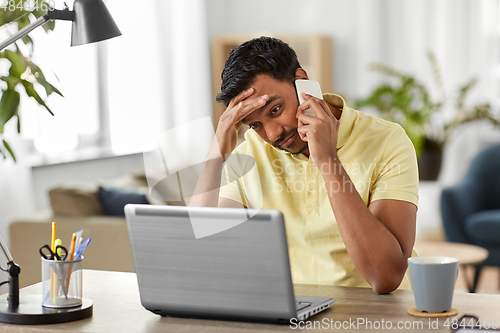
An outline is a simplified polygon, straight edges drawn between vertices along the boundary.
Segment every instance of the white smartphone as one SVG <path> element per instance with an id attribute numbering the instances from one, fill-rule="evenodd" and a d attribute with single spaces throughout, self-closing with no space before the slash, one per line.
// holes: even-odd
<path id="1" fill-rule="evenodd" d="M 320 87 L 319 82 L 312 80 L 306 80 L 298 79 L 300 80 L 295 80 L 295 84 L 296 90 L 298 96 L 299 104 L 302 104 L 306 101 L 302 97 L 302 93 L 305 93 L 320 99 L 323 99 L 322 92 Z M 310 108 L 304 111 L 305 115 L 315 116 L 314 112 Z"/>

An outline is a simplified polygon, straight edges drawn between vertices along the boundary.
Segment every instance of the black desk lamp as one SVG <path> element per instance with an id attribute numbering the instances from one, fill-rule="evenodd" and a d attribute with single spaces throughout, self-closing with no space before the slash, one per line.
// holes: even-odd
<path id="1" fill-rule="evenodd" d="M 85 44 L 96 42 L 116 37 L 122 35 L 113 19 L 102 0 L 75 0 L 72 11 L 67 8 L 63 10 L 59 10 L 55 9 L 47 11 L 45 15 L 41 16 L 34 22 L 23 28 L 0 44 L 0 51 L 17 40 L 25 36 L 30 32 L 50 20 L 61 20 L 72 21 L 72 35 L 71 46 L 75 46 Z"/>
<path id="2" fill-rule="evenodd" d="M 9 295 L 7 300 L 0 300 L 0 322 L 15 324 L 45 324 L 66 322 L 85 318 L 91 316 L 93 306 L 92 301 L 82 298 L 82 306 L 64 309 L 53 309 L 41 307 L 41 295 L 19 296 L 19 280 L 20 268 L 14 261 L 0 236 L 0 248 L 7 261 L 9 280 L 0 284 L 9 283 Z M 67 7 L 63 10 L 50 10 L 34 22 L 23 28 L 0 44 L 0 51 L 17 40 L 25 36 L 33 30 L 50 20 L 62 20 L 73 21 L 71 46 L 75 46 L 104 40 L 119 36 L 121 33 L 102 0 L 75 0 L 72 12 Z"/>

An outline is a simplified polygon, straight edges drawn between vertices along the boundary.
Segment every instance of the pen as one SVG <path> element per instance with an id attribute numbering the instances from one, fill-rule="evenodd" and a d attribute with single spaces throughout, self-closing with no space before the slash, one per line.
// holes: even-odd
<path id="1" fill-rule="evenodd" d="M 87 247 L 91 240 L 91 238 L 89 238 L 83 242 L 78 249 L 75 256 L 75 259 L 80 259 L 80 258 Z"/>
<path id="2" fill-rule="evenodd" d="M 55 252 L 56 232 L 57 226 L 57 222 L 52 222 L 52 230 L 51 245 L 51 249 L 54 253 Z"/>
<path id="3" fill-rule="evenodd" d="M 71 243 L 69 258 L 70 261 L 73 260 L 74 256 L 75 245 L 76 241 L 76 235 L 77 234 L 73 233 Z M 66 288 L 66 293 L 69 293 L 69 286 L 70 278 L 72 270 L 72 265 L 71 263 L 68 267 L 67 273 Z"/>
<path id="4" fill-rule="evenodd" d="M 69 256 L 69 260 L 73 260 L 74 253 L 75 249 L 76 241 L 76 235 L 77 234 L 73 233 L 71 243 Z"/>
<path id="5" fill-rule="evenodd" d="M 75 252 L 79 247 L 80 246 L 82 239 L 83 229 L 81 230 L 80 230 L 76 232 L 75 233 L 76 237 Z"/>
<path id="6" fill-rule="evenodd" d="M 57 222 L 52 222 L 52 228 L 51 245 L 51 249 L 54 253 L 55 249 L 56 233 L 57 226 Z M 54 286 L 55 274 L 53 270 L 51 268 L 50 287 L 50 296 L 53 297 L 54 295 Z M 56 283 L 56 287 L 57 289 L 57 285 Z"/>
<path id="7" fill-rule="evenodd" d="M 59 285 L 60 281 L 59 280 L 59 276 L 56 274 L 53 275 L 54 279 L 52 281 L 52 288 L 54 292 L 53 295 L 53 304 L 57 304 L 58 295 L 59 293 Z M 60 239 L 56 239 L 53 244 L 53 253 L 58 254 L 56 250 L 57 245 L 62 245 L 62 241 Z M 54 255 L 53 261 L 57 261 L 57 256 Z M 51 236 L 55 237 L 55 233 L 53 228 L 53 235 Z"/>

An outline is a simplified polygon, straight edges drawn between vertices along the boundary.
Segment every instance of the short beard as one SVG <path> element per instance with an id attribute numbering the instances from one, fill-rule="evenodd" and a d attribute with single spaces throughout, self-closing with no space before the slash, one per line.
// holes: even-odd
<path id="1" fill-rule="evenodd" d="M 290 137 L 291 133 L 296 132 L 297 132 L 297 129 L 293 129 L 287 133 L 283 134 L 280 138 L 273 143 L 272 146 L 282 151 L 293 154 L 298 154 L 302 153 L 306 150 L 308 149 L 308 144 L 306 141 L 302 141 L 305 143 L 304 147 L 300 148 L 299 151 L 296 152 L 290 151 L 286 149 L 280 147 L 280 144 L 282 144 L 286 138 Z"/>
<path id="2" fill-rule="evenodd" d="M 299 151 L 295 152 L 293 152 L 283 148 L 277 147 L 276 148 L 282 151 L 292 154 L 300 154 L 304 152 L 304 151 L 308 149 L 308 145 L 306 141 L 304 147 L 302 147 Z"/>

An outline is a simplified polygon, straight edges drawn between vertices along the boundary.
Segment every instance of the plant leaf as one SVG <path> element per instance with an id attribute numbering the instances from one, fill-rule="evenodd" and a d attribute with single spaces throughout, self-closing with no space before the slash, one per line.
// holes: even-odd
<path id="1" fill-rule="evenodd" d="M 446 99 L 446 94 L 443 82 L 440 68 L 435 53 L 431 50 L 429 50 L 427 54 L 430 62 L 434 77 L 434 79 L 439 90 L 440 90 L 442 103 L 447 100 Z"/>
<path id="2" fill-rule="evenodd" d="M 23 37 L 22 40 L 23 41 L 25 45 L 30 44 L 32 45 L 32 49 L 34 44 L 32 38 L 28 35 L 27 35 Z"/>
<path id="3" fill-rule="evenodd" d="M 40 0 L 37 1 L 38 5 L 39 6 L 34 8 L 36 9 L 32 11 L 32 14 L 37 18 L 38 18 L 43 15 L 45 15 L 50 8 L 53 8 L 48 1 Z M 54 4 L 54 1 L 49 1 L 53 4 Z M 41 9 L 43 8 L 46 8 L 46 10 Z"/>
<path id="4" fill-rule="evenodd" d="M 12 64 L 9 70 L 9 73 L 14 76 L 18 78 L 20 78 L 22 74 L 26 71 L 26 65 L 23 58 L 22 57 L 19 53 L 8 50 L 5 50 L 5 56 L 11 63 Z"/>
<path id="5" fill-rule="evenodd" d="M 18 26 L 18 30 L 20 30 L 31 23 L 28 15 L 21 17 L 17 22 Z M 24 15 L 25 13 L 26 12 L 21 13 Z"/>
<path id="6" fill-rule="evenodd" d="M 35 89 L 32 83 L 29 82 L 25 80 L 20 81 L 23 85 L 28 95 L 29 96 L 35 99 L 40 105 L 44 106 L 51 115 L 54 116 L 53 112 L 50 109 L 45 103 L 39 95 L 37 91 Z"/>
<path id="7" fill-rule="evenodd" d="M 30 61 L 29 66 L 37 81 L 39 83 L 45 88 L 47 96 L 54 92 L 61 96 L 62 97 L 64 97 L 60 91 L 55 87 L 47 81 L 42 71 L 37 65 Z"/>
<path id="8" fill-rule="evenodd" d="M 9 144 L 4 140 L 3 139 L 3 144 L 4 146 L 10 154 L 14 161 L 15 162 L 16 162 L 16 158 L 14 153 Z"/>
<path id="9" fill-rule="evenodd" d="M 25 11 L 22 11 L 17 8 L 18 1 L 16 1 L 16 8 L 13 10 L 8 10 L 8 2 L 7 5 L 7 10 L 2 9 L 0 10 L 5 11 L 4 22 L 5 23 L 9 23 L 14 21 L 26 13 Z M 4 2 L 6 1 L 2 1 L 2 4 L 6 3 Z"/>
<path id="10" fill-rule="evenodd" d="M 18 109 L 20 101 L 20 93 L 12 89 L 8 89 L 4 91 L 0 100 L 0 133 L 3 133 L 4 129 L 4 125 L 15 115 L 17 114 Z"/>
<path id="11" fill-rule="evenodd" d="M 56 93 L 62 97 L 64 97 L 62 93 L 55 87 L 47 81 L 43 75 L 35 75 L 37 82 L 45 88 L 47 96 L 48 96 L 53 93 Z"/>
<path id="12" fill-rule="evenodd" d="M 460 112 L 464 112 L 464 108 L 465 98 L 466 98 L 468 93 L 474 86 L 477 82 L 477 78 L 473 78 L 465 84 L 463 86 L 459 87 L 459 94 L 457 98 L 456 105 L 456 110 Z"/>
<path id="13" fill-rule="evenodd" d="M 369 69 L 373 71 L 379 72 L 390 76 L 401 78 L 407 77 L 406 75 L 387 65 L 378 63 L 374 63 L 369 65 Z"/>
<path id="14" fill-rule="evenodd" d="M 6 82 L 9 89 L 14 89 L 16 85 L 20 82 L 20 79 L 14 76 L 10 75 L 9 76 L 5 76 L 0 78 L 2 81 Z"/>
<path id="15" fill-rule="evenodd" d="M 55 21 L 53 20 L 49 20 L 51 21 L 48 21 L 44 24 L 42 26 L 45 31 L 46 32 L 53 31 L 55 27 Z"/>
<path id="16" fill-rule="evenodd" d="M 17 131 L 20 135 L 21 131 L 21 121 L 20 117 L 18 113 L 16 113 L 17 121 Z"/>

